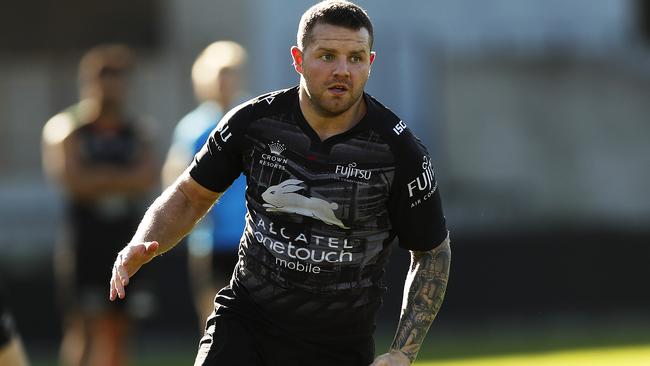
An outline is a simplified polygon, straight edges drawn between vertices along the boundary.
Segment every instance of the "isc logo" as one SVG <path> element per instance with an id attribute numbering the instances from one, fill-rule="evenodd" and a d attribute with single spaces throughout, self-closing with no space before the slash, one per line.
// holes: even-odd
<path id="1" fill-rule="evenodd" d="M 393 127 L 393 131 L 394 131 L 396 135 L 400 135 L 407 127 L 405 123 L 401 120 Z"/>
<path id="2" fill-rule="evenodd" d="M 228 132 L 229 126 L 228 124 L 222 125 L 223 124 L 219 124 L 217 127 L 217 132 L 219 132 L 221 139 L 223 142 L 227 142 L 227 140 L 232 136 L 232 132 Z"/>

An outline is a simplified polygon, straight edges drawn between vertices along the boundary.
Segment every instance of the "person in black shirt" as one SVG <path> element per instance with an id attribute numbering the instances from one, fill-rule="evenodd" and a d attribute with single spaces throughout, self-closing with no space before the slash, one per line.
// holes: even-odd
<path id="1" fill-rule="evenodd" d="M 301 76 L 299 86 L 262 95 L 233 109 L 222 119 L 189 168 L 158 198 L 144 217 L 134 238 L 117 256 L 112 273 L 110 299 L 123 298 L 131 276 L 155 256 L 172 248 L 241 173 L 246 176 L 247 225 L 240 241 L 239 258 L 229 285 L 217 293 L 214 311 L 207 323 L 206 332 L 200 343 L 195 365 L 408 365 L 414 361 L 425 336 L 443 301 L 450 265 L 449 239 L 437 184 L 428 151 L 397 116 L 364 91 L 374 57 L 372 25 L 364 10 L 347 1 L 324 1 L 310 8 L 301 18 L 297 45 L 291 49 L 295 69 Z M 375 358 L 373 339 L 375 316 L 384 291 L 381 280 L 393 241 L 412 252 L 412 265 L 407 278 L 403 308 L 396 335 L 389 351 Z"/>
<path id="2" fill-rule="evenodd" d="M 79 64 L 80 101 L 51 118 L 44 126 L 42 137 L 43 168 L 46 174 L 65 194 L 66 234 L 57 243 L 55 250 L 55 265 L 58 298 L 64 309 L 63 336 L 60 355 L 62 365 L 125 365 L 129 355 L 124 344 L 130 332 L 131 321 L 128 306 L 106 301 L 104 290 L 108 277 L 104 268 L 110 268 L 114 256 L 135 232 L 150 192 L 154 190 L 159 169 L 154 154 L 152 129 L 146 119 L 132 116 L 128 104 L 128 75 L 133 66 L 133 51 L 123 44 L 102 44 L 94 47 L 85 53 Z"/>

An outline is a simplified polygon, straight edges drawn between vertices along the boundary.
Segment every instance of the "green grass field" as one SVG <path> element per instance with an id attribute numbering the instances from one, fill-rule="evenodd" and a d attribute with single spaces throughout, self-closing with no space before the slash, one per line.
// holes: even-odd
<path id="1" fill-rule="evenodd" d="M 603 324 L 598 326 L 591 325 L 568 325 L 563 321 L 534 327 L 494 326 L 484 329 L 479 328 L 469 331 L 462 331 L 449 335 L 443 330 L 433 330 L 422 349 L 415 365 L 420 366 L 587 366 L 650 366 L 650 325 L 644 321 Z M 380 345 L 385 347 L 387 343 Z"/>
<path id="2" fill-rule="evenodd" d="M 650 344 L 643 346 L 625 346 L 596 349 L 586 349 L 539 353 L 493 356 L 483 356 L 442 360 L 428 359 L 424 358 L 416 362 L 414 366 L 646 366 L 650 365 Z M 167 366 L 190 365 L 194 357 L 193 353 L 177 352 L 172 354 L 162 353 L 158 355 L 141 356 L 132 364 L 139 366 Z M 34 360 L 34 366 L 44 366 L 55 365 L 54 361 Z"/>
<path id="3" fill-rule="evenodd" d="M 415 363 L 416 366 L 528 366 L 645 366 L 650 365 L 650 345 L 643 346 L 625 346 L 597 349 L 586 349 L 539 353 L 496 356 L 477 357 L 451 360 L 422 360 Z"/>
<path id="4" fill-rule="evenodd" d="M 585 326 L 547 325 L 535 327 L 496 326 L 459 330 L 432 329 L 420 352 L 416 366 L 626 366 L 650 366 L 650 325 L 646 322 L 632 322 L 632 323 L 595 326 Z M 192 364 L 195 355 L 194 343 L 188 340 L 179 343 L 173 342 L 173 338 L 164 338 L 157 342 L 150 342 L 144 347 L 140 347 L 131 365 L 136 366 L 175 366 Z M 32 366 L 56 366 L 55 358 L 51 351 L 49 356 L 31 354 Z M 387 348 L 392 337 L 389 331 L 382 331 L 377 339 L 377 353 L 383 353 Z"/>

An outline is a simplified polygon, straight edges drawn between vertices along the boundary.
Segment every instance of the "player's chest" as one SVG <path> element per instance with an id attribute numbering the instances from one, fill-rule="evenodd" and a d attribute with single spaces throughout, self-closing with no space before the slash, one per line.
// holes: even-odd
<path id="1" fill-rule="evenodd" d="M 80 151 L 82 160 L 86 163 L 127 164 L 133 160 L 136 153 L 136 146 L 135 141 L 132 135 L 128 133 L 94 133 L 91 131 L 83 131 L 80 135 Z"/>
<path id="2" fill-rule="evenodd" d="M 275 128 L 262 135 L 254 135 L 249 138 L 243 156 L 244 171 L 248 178 L 248 193 L 269 213 L 276 212 L 297 214 L 316 218 L 330 225 L 335 225 L 344 228 L 358 220 L 367 221 L 385 213 L 389 195 L 395 175 L 395 166 L 393 157 L 388 146 L 368 135 L 349 136 L 344 140 L 322 143 L 316 143 L 299 129 Z"/>

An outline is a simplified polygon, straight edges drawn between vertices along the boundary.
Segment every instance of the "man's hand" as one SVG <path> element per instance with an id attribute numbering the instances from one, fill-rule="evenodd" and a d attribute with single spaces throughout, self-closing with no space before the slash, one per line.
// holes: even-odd
<path id="1" fill-rule="evenodd" d="M 142 266 L 152 260 L 156 253 L 159 247 L 159 243 L 155 241 L 132 245 L 131 243 L 121 250 L 118 254 L 113 267 L 110 283 L 110 300 L 113 301 L 118 297 L 122 300 L 125 296 L 125 287 L 128 285 L 130 277 L 134 275 Z"/>
<path id="2" fill-rule="evenodd" d="M 410 366 L 411 364 L 409 358 L 405 354 L 397 350 L 393 350 L 388 353 L 378 356 L 375 360 L 370 366 Z"/>

